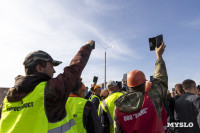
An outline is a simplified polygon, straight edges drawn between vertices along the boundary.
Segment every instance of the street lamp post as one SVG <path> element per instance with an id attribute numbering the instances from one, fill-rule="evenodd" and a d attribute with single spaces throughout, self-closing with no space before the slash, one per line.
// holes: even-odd
<path id="1" fill-rule="evenodd" d="M 110 46 L 106 48 L 105 49 L 105 66 L 104 73 L 105 75 L 104 80 L 104 89 L 106 89 L 106 51 L 108 48 L 112 48 L 114 46 Z"/>

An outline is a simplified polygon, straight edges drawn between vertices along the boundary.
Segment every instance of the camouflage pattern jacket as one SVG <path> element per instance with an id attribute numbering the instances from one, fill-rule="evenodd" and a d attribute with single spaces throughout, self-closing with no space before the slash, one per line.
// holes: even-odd
<path id="1" fill-rule="evenodd" d="M 161 113 L 160 115 L 163 99 L 166 97 L 168 86 L 168 77 L 164 60 L 162 59 L 158 59 L 155 64 L 155 68 L 154 75 L 152 83 L 151 90 L 148 92 L 151 99 L 153 103 L 157 113 L 159 117 L 161 117 Z M 115 105 L 120 111 L 130 113 L 135 112 L 141 109 L 142 105 L 143 105 L 144 97 L 143 93 L 139 92 L 132 92 L 123 95 L 115 101 Z M 118 123 L 117 118 L 114 110 L 114 124 L 115 132 L 117 133 L 121 133 L 121 129 Z"/>
<path id="2" fill-rule="evenodd" d="M 80 77 L 82 71 L 86 65 L 91 53 L 92 49 L 93 48 L 89 45 L 84 45 L 73 58 L 69 66 L 64 67 L 64 72 L 60 74 L 56 77 L 54 78 L 50 78 L 47 74 L 38 72 L 28 76 L 22 76 L 20 75 L 15 78 L 15 84 L 13 88 L 10 88 L 7 94 L 7 98 L 8 102 L 14 102 L 19 101 L 22 99 L 31 92 L 33 91 L 36 86 L 40 83 L 44 81 L 48 81 L 47 82 L 45 89 L 45 109 L 47 117 L 50 123 L 51 122 L 56 122 L 62 120 L 66 115 L 65 105 L 70 93 L 75 86 L 77 81 Z M 2 106 L 1 104 L 0 111 L 0 116 L 1 114 Z"/>

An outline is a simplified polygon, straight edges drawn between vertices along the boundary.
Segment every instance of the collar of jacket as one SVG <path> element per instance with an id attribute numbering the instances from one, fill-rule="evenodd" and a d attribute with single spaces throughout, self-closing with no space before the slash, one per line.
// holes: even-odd
<path id="1" fill-rule="evenodd" d="M 81 97 L 75 94 L 70 94 L 69 97 Z"/>
<path id="2" fill-rule="evenodd" d="M 39 83 L 50 80 L 52 78 L 47 75 L 48 74 L 38 72 L 36 73 L 32 74 L 34 75 L 29 75 L 25 76 L 19 75 L 15 78 L 15 83 L 14 87 L 9 89 L 7 94 L 7 98 L 8 102 L 14 102 L 22 100 L 25 96 L 34 90 L 34 89 Z"/>
<path id="3" fill-rule="evenodd" d="M 128 113 L 134 112 L 140 110 L 143 104 L 144 98 L 144 94 L 141 92 L 130 92 L 128 93 L 127 93 L 118 98 L 114 103 L 115 105 L 120 111 Z"/>

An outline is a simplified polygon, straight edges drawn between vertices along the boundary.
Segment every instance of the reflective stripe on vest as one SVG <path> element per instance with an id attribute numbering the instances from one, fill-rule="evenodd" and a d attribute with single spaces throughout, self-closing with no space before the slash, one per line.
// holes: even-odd
<path id="1" fill-rule="evenodd" d="M 68 106 L 65 105 L 66 110 L 66 114 L 65 118 L 60 121 L 53 123 L 49 123 L 48 126 L 48 133 L 55 133 L 53 132 L 58 133 L 62 133 L 66 132 L 69 133 L 73 133 L 72 128 L 75 127 L 76 122 L 75 121 L 71 112 L 71 108 L 72 107 Z M 67 102 L 69 99 L 68 97 L 68 99 Z"/>
<path id="2" fill-rule="evenodd" d="M 76 125 L 71 128 L 73 129 L 71 129 L 73 133 L 85 133 L 87 132 L 84 126 L 83 125 L 83 115 L 85 104 L 86 104 L 88 100 L 85 99 L 80 97 L 69 97 L 66 104 L 66 107 L 68 107 L 67 111 L 68 110 L 69 110 L 71 115 L 71 117 L 73 117 L 75 121 Z M 69 115 L 66 117 L 70 117 Z"/>
<path id="3" fill-rule="evenodd" d="M 159 118 L 155 108 L 147 92 L 144 96 L 144 101 L 142 106 L 141 109 L 135 112 L 131 113 L 122 112 L 116 107 L 115 111 L 116 113 L 117 120 L 121 128 L 122 132 L 131 133 L 135 132 L 148 133 L 163 133 L 164 130 L 163 127 L 161 119 Z"/>
<path id="4" fill-rule="evenodd" d="M 109 110 L 105 102 L 105 100 L 102 101 L 103 105 L 107 111 L 107 115 L 111 126 L 112 124 L 113 126 L 113 121 Z"/>
<path id="5" fill-rule="evenodd" d="M 44 107 L 44 91 L 46 83 L 47 82 L 42 82 L 36 86 L 32 92 L 31 92 L 27 95 L 21 100 L 16 102 L 8 102 L 6 96 L 3 102 L 2 114 L 0 124 L 0 132 L 3 133 L 11 133 L 9 132 L 16 133 L 47 133 L 48 131 L 48 122 Z"/>
<path id="6" fill-rule="evenodd" d="M 113 121 L 113 114 L 115 106 L 114 104 L 115 100 L 119 98 L 119 97 L 123 95 L 123 93 L 121 92 L 115 92 L 113 93 L 106 98 L 105 101 L 106 104 L 110 112 L 112 119 Z M 101 105 L 103 110 L 107 113 L 107 111 L 103 105 L 102 103 Z"/>
<path id="7" fill-rule="evenodd" d="M 75 125 L 75 120 L 74 119 L 70 119 L 72 120 L 68 120 L 70 121 L 66 123 L 67 124 L 62 125 L 59 127 L 57 127 L 48 131 L 48 133 L 62 133 L 66 132 L 71 129 L 71 127 Z"/>
<path id="8" fill-rule="evenodd" d="M 121 92 L 115 92 L 111 94 L 105 99 L 105 103 L 104 104 L 106 104 L 108 108 L 109 112 L 109 113 L 108 115 L 108 113 L 107 110 L 103 104 L 103 102 L 102 102 L 101 106 L 103 110 L 107 113 L 108 116 L 110 115 L 112 119 L 112 123 L 110 123 L 110 133 L 114 133 L 114 128 L 113 123 L 114 117 L 113 119 L 113 114 L 115 106 L 114 103 L 116 99 L 123 95 L 123 93 Z"/>
<path id="9" fill-rule="evenodd" d="M 98 96 L 94 95 L 92 95 L 92 97 L 88 100 L 92 101 L 95 97 L 98 98 L 98 99 L 100 103 L 100 98 Z"/>

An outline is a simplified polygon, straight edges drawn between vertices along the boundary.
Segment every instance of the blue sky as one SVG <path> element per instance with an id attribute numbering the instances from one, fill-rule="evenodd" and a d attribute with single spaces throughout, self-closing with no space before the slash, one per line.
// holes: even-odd
<path id="1" fill-rule="evenodd" d="M 184 80 L 189 78 L 195 80 L 197 84 L 200 84 L 200 72 L 198 68 L 199 57 L 198 53 L 200 49 L 199 41 L 200 27 L 200 8 L 199 10 L 200 1 L 196 0 L 169 0 L 165 1 L 157 0 L 75 0 L 17 0 L 0 0 L 0 58 L 1 62 L 0 73 L 0 87 L 12 87 L 14 84 L 14 78 L 18 75 L 24 75 L 24 69 L 22 64 L 25 57 L 28 53 L 37 50 L 43 50 L 49 53 L 55 59 L 63 61 L 62 65 L 55 68 L 56 72 L 55 76 L 62 72 L 64 67 L 68 65 L 75 54 L 83 44 L 92 39 L 96 41 L 96 48 L 92 53 L 88 63 L 82 74 L 83 81 L 88 87 L 92 82 L 93 76 L 99 76 L 98 84 L 104 82 L 104 56 L 105 48 L 113 45 L 115 47 L 107 49 L 107 80 L 122 80 L 123 74 L 135 69 L 143 71 L 146 75 L 147 80 L 154 72 L 154 66 L 156 59 L 155 52 L 149 52 L 148 38 L 159 34 L 163 34 L 165 43 L 167 46 L 163 57 L 166 63 L 169 80 L 169 89 L 173 88 L 176 83 L 180 83 Z"/>

